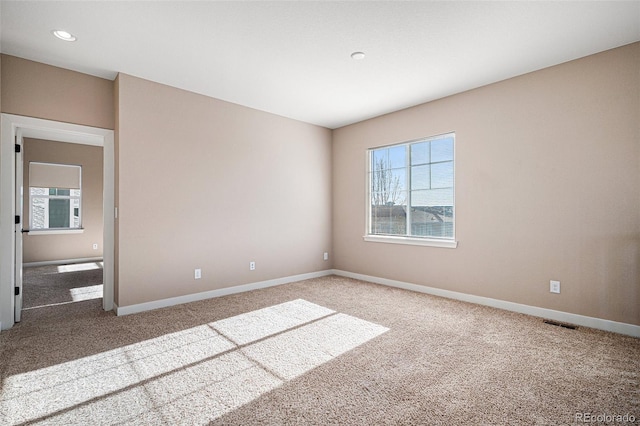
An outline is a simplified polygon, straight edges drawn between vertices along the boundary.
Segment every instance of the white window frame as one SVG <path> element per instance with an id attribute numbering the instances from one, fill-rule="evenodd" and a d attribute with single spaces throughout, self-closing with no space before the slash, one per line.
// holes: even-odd
<path id="1" fill-rule="evenodd" d="M 82 211 L 82 166 L 77 165 L 35 162 L 29 164 L 42 164 L 50 166 L 78 168 L 80 184 L 78 189 L 81 195 L 71 195 L 72 188 L 69 196 L 59 195 L 39 194 L 32 194 L 31 185 L 28 187 L 29 195 L 29 230 L 28 235 L 41 235 L 64 234 L 72 234 L 83 233 L 82 220 L 83 216 Z M 74 208 L 71 200 L 78 200 L 78 226 L 73 226 L 66 228 L 48 228 L 48 203 L 45 209 L 45 222 L 47 227 L 43 228 L 34 228 L 33 198 L 43 198 L 48 200 L 53 199 L 68 199 L 70 202 L 70 213 L 69 224 L 73 225 L 74 221 Z M 67 188 L 56 188 L 59 189 L 69 189 Z"/>
<path id="2" fill-rule="evenodd" d="M 455 192 L 456 158 L 456 137 L 455 132 L 450 132 L 441 134 L 399 143 L 384 146 L 380 146 L 367 149 L 366 156 L 366 222 L 365 234 L 363 237 L 364 241 L 371 242 L 422 246 L 448 248 L 457 248 L 458 243 L 456 239 L 456 207 Z M 452 238 L 425 237 L 409 235 L 387 235 L 371 234 L 371 207 L 372 203 L 371 196 L 371 172 L 372 156 L 374 151 L 379 149 L 403 146 L 409 151 L 412 144 L 431 141 L 444 138 L 445 137 L 453 137 L 453 234 Z M 407 197 L 410 197 L 411 179 L 411 172 L 410 157 L 407 156 L 406 175 Z M 408 212 L 406 225 L 408 229 L 410 226 L 410 212 Z M 410 199 L 407 199 L 407 205 L 410 205 Z"/>

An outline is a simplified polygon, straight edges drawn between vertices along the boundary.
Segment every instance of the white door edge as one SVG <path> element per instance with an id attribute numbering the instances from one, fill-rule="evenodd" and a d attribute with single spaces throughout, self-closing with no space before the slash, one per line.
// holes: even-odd
<path id="1" fill-rule="evenodd" d="M 14 305 L 14 319 L 16 323 L 21 321 L 23 294 L 22 282 L 23 272 L 23 239 L 22 230 L 25 226 L 24 221 L 23 196 L 23 143 L 22 128 L 17 128 L 15 143 L 20 149 L 15 152 L 15 207 L 16 205 L 15 215 L 19 218 L 18 222 L 15 226 L 15 231 L 14 235 L 15 241 L 15 279 L 14 288 L 16 291 Z"/>

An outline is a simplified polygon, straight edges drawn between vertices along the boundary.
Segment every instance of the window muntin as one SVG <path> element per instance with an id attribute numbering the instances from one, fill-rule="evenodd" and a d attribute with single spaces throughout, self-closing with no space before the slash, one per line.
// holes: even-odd
<path id="1" fill-rule="evenodd" d="M 369 150 L 369 184 L 368 235 L 409 237 L 424 239 L 453 240 L 455 236 L 454 215 L 454 154 L 455 134 L 451 133 L 423 139 L 422 140 Z"/>
<path id="2" fill-rule="evenodd" d="M 37 186 L 29 186 L 30 230 L 53 230 L 82 229 L 81 212 L 81 166 L 40 163 L 30 163 L 30 179 L 32 164 L 35 171 L 33 181 Z M 46 186 L 48 182 L 52 184 L 68 182 L 65 186 L 73 186 L 78 188 Z M 52 171 L 51 175 L 46 174 L 48 170 Z"/>

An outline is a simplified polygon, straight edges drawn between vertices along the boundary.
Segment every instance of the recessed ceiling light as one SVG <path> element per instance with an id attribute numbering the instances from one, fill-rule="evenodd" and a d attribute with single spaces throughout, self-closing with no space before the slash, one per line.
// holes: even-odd
<path id="1" fill-rule="evenodd" d="M 77 38 L 72 34 L 66 31 L 62 30 L 53 30 L 52 32 L 54 36 L 64 41 L 72 42 L 77 40 Z"/>
<path id="2" fill-rule="evenodd" d="M 363 52 L 354 52 L 351 54 L 351 58 L 355 60 L 361 60 L 365 58 L 365 53 Z"/>

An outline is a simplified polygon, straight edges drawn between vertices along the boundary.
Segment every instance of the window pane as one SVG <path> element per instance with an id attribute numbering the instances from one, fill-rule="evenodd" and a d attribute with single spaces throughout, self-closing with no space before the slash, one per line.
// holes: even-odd
<path id="1" fill-rule="evenodd" d="M 49 199 L 49 228 L 70 228 L 70 200 L 66 199 Z"/>
<path id="2" fill-rule="evenodd" d="M 413 236 L 429 237 L 436 238 L 453 238 L 453 222 L 445 222 L 437 221 L 421 223 L 416 223 L 412 221 L 411 230 Z"/>
<path id="3" fill-rule="evenodd" d="M 391 207 L 390 220 L 391 234 L 396 235 L 406 235 L 407 232 L 406 227 L 406 206 L 398 205 Z"/>
<path id="4" fill-rule="evenodd" d="M 431 188 L 449 188 L 453 187 L 453 162 L 436 163 L 431 165 Z"/>
<path id="5" fill-rule="evenodd" d="M 453 206 L 453 188 L 448 188 L 446 189 L 438 189 L 426 190 L 412 191 L 411 206 L 414 207 L 426 207 Z"/>
<path id="6" fill-rule="evenodd" d="M 372 192 L 371 195 L 371 205 L 374 206 L 379 206 L 386 205 L 387 200 L 384 194 L 380 192 Z"/>
<path id="7" fill-rule="evenodd" d="M 69 196 L 71 191 L 70 189 L 60 188 L 48 188 L 49 195 L 52 196 Z"/>
<path id="8" fill-rule="evenodd" d="M 73 222 L 72 227 L 75 228 L 80 228 L 80 200 L 78 199 L 73 199 L 72 198 L 71 203 L 73 210 Z"/>
<path id="9" fill-rule="evenodd" d="M 404 235 L 406 235 L 406 207 L 399 205 L 392 206 L 388 205 L 383 206 L 372 206 L 372 218 L 371 223 L 372 227 L 371 232 L 373 234 Z"/>
<path id="10" fill-rule="evenodd" d="M 385 233 L 389 233 L 389 223 L 388 218 L 385 218 L 385 210 L 384 206 L 375 205 L 372 206 L 371 229 L 371 233 L 376 234 Z"/>
<path id="11" fill-rule="evenodd" d="M 391 170 L 390 179 L 390 189 L 395 190 L 397 196 L 398 191 L 405 192 L 407 189 L 407 182 L 406 167 L 401 169 L 395 169 Z M 396 204 L 401 204 L 405 198 L 396 196 L 395 199 Z"/>
<path id="12" fill-rule="evenodd" d="M 419 143 L 411 144 L 411 165 L 425 164 L 430 162 L 429 147 L 429 142 L 423 142 Z"/>
<path id="13" fill-rule="evenodd" d="M 420 207 L 416 208 L 412 208 L 411 215 L 411 235 L 428 237 L 441 236 L 442 232 L 443 224 L 445 220 L 439 209 L 427 207 Z"/>
<path id="14" fill-rule="evenodd" d="M 47 203 L 48 199 L 40 198 L 32 198 L 31 221 L 31 229 L 43 229 L 48 226 L 47 213 Z"/>
<path id="15" fill-rule="evenodd" d="M 405 202 L 406 198 L 405 194 L 406 190 L 406 169 L 380 169 L 376 168 L 370 176 L 371 182 L 372 204 L 377 205 L 392 204 L 401 204 Z"/>
<path id="16" fill-rule="evenodd" d="M 411 235 L 429 237 L 444 237 L 449 238 L 453 237 L 453 207 L 449 206 L 423 206 L 411 208 Z"/>
<path id="17" fill-rule="evenodd" d="M 400 168 L 406 166 L 406 146 L 397 146 L 395 147 L 388 148 L 389 154 L 389 168 Z"/>
<path id="18" fill-rule="evenodd" d="M 372 163 L 371 170 L 374 170 L 388 168 L 388 149 L 379 149 L 373 151 L 372 156 Z"/>
<path id="19" fill-rule="evenodd" d="M 383 186 L 380 191 L 372 192 L 371 195 L 371 201 L 372 205 L 402 205 L 406 203 L 406 192 L 402 186 L 397 179 L 397 184 L 392 185 L 391 187 L 387 186 Z"/>
<path id="20" fill-rule="evenodd" d="M 449 161 L 453 160 L 453 138 L 446 138 L 444 139 L 439 139 L 431 141 L 431 162 Z"/>
<path id="21" fill-rule="evenodd" d="M 430 173 L 430 165 L 423 165 L 419 166 L 415 166 L 411 167 L 411 190 L 426 189 L 430 189 L 431 185 Z"/>

